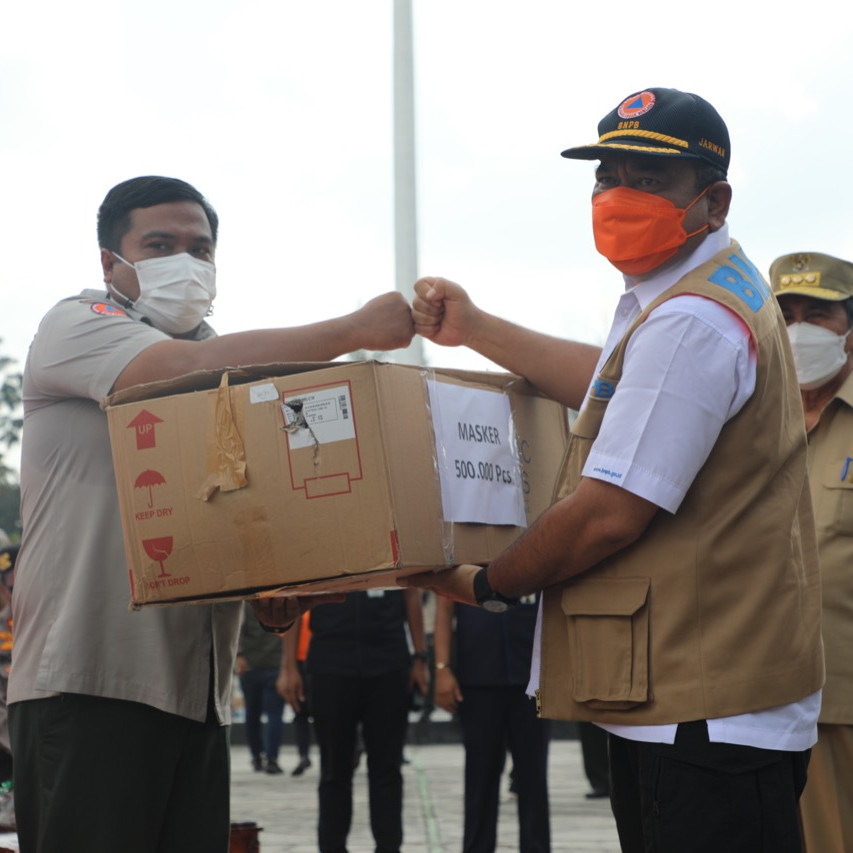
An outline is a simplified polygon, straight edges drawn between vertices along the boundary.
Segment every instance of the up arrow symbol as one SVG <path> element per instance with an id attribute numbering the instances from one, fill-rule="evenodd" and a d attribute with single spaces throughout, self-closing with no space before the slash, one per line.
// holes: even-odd
<path id="1" fill-rule="evenodd" d="M 129 428 L 134 428 L 136 432 L 136 441 L 138 450 L 153 448 L 156 444 L 155 433 L 155 424 L 164 422 L 160 418 L 147 410 L 143 409 L 127 426 Z"/>

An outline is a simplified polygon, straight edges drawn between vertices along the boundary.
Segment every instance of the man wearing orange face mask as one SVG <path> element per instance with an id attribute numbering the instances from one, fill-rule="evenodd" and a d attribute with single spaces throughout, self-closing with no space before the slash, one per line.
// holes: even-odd
<path id="1" fill-rule="evenodd" d="M 418 281 L 413 313 L 418 333 L 442 345 L 467 345 L 579 412 L 553 504 L 516 543 L 485 568 L 466 566 L 405 581 L 495 610 L 541 588 L 544 592 L 530 686 L 545 717 L 591 721 L 608 730 L 613 807 L 623 851 L 774 851 L 800 851 L 797 805 L 816 728 L 824 675 L 817 552 L 806 474 L 806 443 L 795 371 L 782 319 L 765 281 L 728 232 L 730 141 L 724 121 L 706 100 L 674 89 L 650 88 L 628 96 L 599 123 L 597 142 L 563 151 L 566 158 L 598 160 L 591 208 L 596 247 L 624 276 L 625 288 L 603 349 L 530 331 L 480 310 L 461 287 L 443 278 Z"/>

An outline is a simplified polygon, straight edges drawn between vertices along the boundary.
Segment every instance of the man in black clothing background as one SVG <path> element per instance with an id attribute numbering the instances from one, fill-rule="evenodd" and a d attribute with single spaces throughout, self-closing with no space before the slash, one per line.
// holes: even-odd
<path id="1" fill-rule="evenodd" d="M 377 853 L 397 853 L 401 848 L 403 837 L 402 819 L 403 787 L 401 768 L 412 689 L 417 689 L 425 696 L 428 686 L 422 606 L 419 590 L 372 590 L 348 594 L 345 602 L 320 605 L 312 611 L 310 623 L 312 635 L 305 669 L 309 677 L 310 703 L 321 761 L 319 789 L 318 846 L 321 853 L 345 853 L 352 816 L 352 783 L 359 725 L 367 760 L 370 820 Z M 285 697 L 296 711 L 304 700 L 304 686 L 296 662 L 296 630 L 286 634 Z M 411 653 L 405 626 L 408 625 L 414 657 Z"/>
<path id="2" fill-rule="evenodd" d="M 550 722 L 537 717 L 535 702 L 527 693 L 539 595 L 530 595 L 503 613 L 492 613 L 442 597 L 437 598 L 434 639 L 435 657 L 435 703 L 448 712 L 459 714 L 465 750 L 465 813 L 462 853 L 493 853 L 497 845 L 500 784 L 508 746 L 513 760 L 513 788 L 518 794 L 518 850 L 522 853 L 548 853 L 550 849 L 550 825 L 547 774 Z M 451 649 L 455 636 L 455 655 Z"/>

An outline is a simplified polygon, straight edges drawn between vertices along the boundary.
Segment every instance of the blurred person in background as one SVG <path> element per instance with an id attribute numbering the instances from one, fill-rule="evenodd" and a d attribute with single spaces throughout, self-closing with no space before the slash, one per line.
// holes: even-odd
<path id="1" fill-rule="evenodd" d="M 434 634 L 435 666 L 434 692 L 436 705 L 460 718 L 465 755 L 464 853 L 491 853 L 496 849 L 501 775 L 504 769 L 507 744 L 512 756 L 513 791 L 517 794 L 518 824 L 518 849 L 523 853 L 547 853 L 550 849 L 550 823 L 547 775 L 550 722 L 537 716 L 536 702 L 527 694 L 539 595 L 530 595 L 516 606 L 498 614 L 440 597 L 436 600 Z"/>
<path id="2" fill-rule="evenodd" d="M 609 766 L 607 742 L 607 732 L 595 725 L 586 721 L 582 721 L 577 724 L 578 730 L 578 736 L 581 747 L 584 772 L 590 784 L 590 791 L 585 795 L 587 799 L 597 799 L 609 797 Z"/>
<path id="3" fill-rule="evenodd" d="M 308 699 L 311 690 L 307 688 L 308 676 L 305 668 L 311 637 L 310 612 L 306 612 L 299 619 L 296 628 L 296 665 L 304 686 L 302 694 L 294 700 L 299 707 L 293 706 L 294 718 L 293 717 L 294 738 L 299 760 L 290 774 L 295 777 L 300 776 L 313 765 L 310 758 L 311 730 L 311 714 Z M 277 682 L 277 688 L 282 698 L 287 699 L 287 672 L 284 666 Z"/>
<path id="4" fill-rule="evenodd" d="M 771 285 L 786 321 L 803 402 L 809 449 L 810 486 L 816 519 L 822 583 L 823 621 L 822 626 L 826 663 L 826 677 L 818 726 L 818 741 L 812 750 L 807 783 L 800 802 L 808 853 L 849 853 L 853 848 L 853 355 L 853 262 L 816 252 L 798 252 L 778 257 L 770 267 Z"/>
<path id="5" fill-rule="evenodd" d="M 243 620 L 238 643 L 236 666 L 245 707 L 245 728 L 253 769 L 271 774 L 282 773 L 278 760 L 283 728 L 284 699 L 277 690 L 277 683 L 284 666 L 284 652 L 283 637 L 264 630 L 248 602 L 244 602 Z"/>
<path id="6" fill-rule="evenodd" d="M 19 546 L 12 543 L 5 531 L 0 528 L 0 830 L 14 830 L 16 826 L 14 810 L 13 775 L 13 761 L 8 724 L 7 703 L 7 691 L 13 645 L 13 626 L 11 604 L 15 567 Z"/>
<path id="7" fill-rule="evenodd" d="M 321 853 L 344 853 L 353 815 L 352 788 L 360 731 L 367 762 L 370 822 L 378 853 L 397 853 L 403 844 L 403 779 L 401 769 L 412 691 L 417 690 L 426 695 L 429 680 L 421 597 L 419 590 L 380 589 L 348 593 L 345 602 L 316 606 L 311 613 L 311 637 L 306 665 L 310 688 L 309 700 L 320 757 L 318 847 Z M 286 637 L 286 677 L 285 696 L 296 712 L 304 702 L 305 687 L 296 662 L 297 633 L 291 631 Z"/>

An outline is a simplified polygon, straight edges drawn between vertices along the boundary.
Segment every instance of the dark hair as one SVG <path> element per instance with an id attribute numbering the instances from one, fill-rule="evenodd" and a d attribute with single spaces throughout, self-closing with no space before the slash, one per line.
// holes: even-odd
<path id="1" fill-rule="evenodd" d="M 145 176 L 131 179 L 118 184 L 108 192 L 98 211 L 97 230 L 99 246 L 116 252 L 119 248 L 121 241 L 130 228 L 130 215 L 132 210 L 171 202 L 188 200 L 200 204 L 205 212 L 210 225 L 214 244 L 216 244 L 218 228 L 218 216 L 209 201 L 191 185 L 178 179 L 156 176 Z"/>
<path id="2" fill-rule="evenodd" d="M 842 302 L 845 309 L 847 317 L 848 323 L 848 328 L 853 328 L 853 297 L 849 297 Z"/>
<path id="3" fill-rule="evenodd" d="M 727 172 L 718 166 L 699 160 L 696 170 L 696 191 L 703 190 L 708 186 L 719 181 L 727 181 Z"/>

